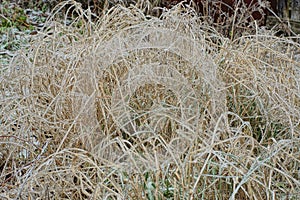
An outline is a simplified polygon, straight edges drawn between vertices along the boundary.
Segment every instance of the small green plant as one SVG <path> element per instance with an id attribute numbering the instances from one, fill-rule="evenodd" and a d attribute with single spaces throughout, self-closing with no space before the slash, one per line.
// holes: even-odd
<path id="1" fill-rule="evenodd" d="M 0 24 L 2 31 L 13 27 L 18 29 L 21 31 L 26 29 L 30 26 L 27 23 L 27 17 L 25 14 L 23 9 L 17 6 L 10 6 L 7 1 L 6 3 L 4 0 L 4 2 L 0 8 L 2 14 L 0 15 L 4 16 L 1 18 Z"/>

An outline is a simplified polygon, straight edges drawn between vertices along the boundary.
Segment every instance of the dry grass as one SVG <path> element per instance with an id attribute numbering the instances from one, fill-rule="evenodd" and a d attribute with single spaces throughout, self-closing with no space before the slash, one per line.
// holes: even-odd
<path id="1" fill-rule="evenodd" d="M 274 37 L 272 32 L 258 29 L 256 34 L 229 40 L 202 21 L 189 9 L 185 10 L 179 6 L 163 14 L 162 18 L 146 17 L 139 8 L 117 6 L 111 9 L 94 24 L 90 19 L 91 15 L 74 3 L 78 17 L 68 26 L 55 21 L 55 13 L 47 26 L 52 27 L 34 37 L 30 47 L 19 52 L 8 67 L 2 67 L 0 77 L 1 96 L 0 111 L 0 158 L 0 199 L 287 199 L 298 199 L 300 188 L 299 172 L 300 162 L 300 45 L 291 39 Z"/>

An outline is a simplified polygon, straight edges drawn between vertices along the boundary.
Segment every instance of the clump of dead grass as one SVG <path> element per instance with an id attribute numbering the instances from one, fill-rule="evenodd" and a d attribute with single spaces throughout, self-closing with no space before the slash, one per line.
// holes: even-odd
<path id="1" fill-rule="evenodd" d="M 49 21 L 50 29 L 37 35 L 30 48 L 19 52 L 6 69 L 1 69 L 1 122 L 0 126 L 1 150 L 1 198 L 92 199 L 201 199 L 269 199 L 299 196 L 299 119 L 300 115 L 299 88 L 300 73 L 299 64 L 299 45 L 288 39 L 274 37 L 271 32 L 259 32 L 255 35 L 241 37 L 233 41 L 223 37 L 211 27 L 202 22 L 192 10 L 175 7 L 158 18 L 146 16 L 138 8 L 117 6 L 111 9 L 94 25 L 87 13 L 75 4 L 79 17 L 69 24 L 57 23 L 54 19 Z"/>

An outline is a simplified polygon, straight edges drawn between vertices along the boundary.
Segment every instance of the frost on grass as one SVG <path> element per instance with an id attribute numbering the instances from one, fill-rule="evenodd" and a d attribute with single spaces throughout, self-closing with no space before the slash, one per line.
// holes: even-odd
<path id="1" fill-rule="evenodd" d="M 79 16 L 69 26 L 56 22 L 54 17 L 48 22 L 50 28 L 41 33 L 31 42 L 31 48 L 20 51 L 7 69 L 1 70 L 0 139 L 1 198 L 13 198 L 88 199 L 92 198 L 99 199 L 184 199 L 197 198 L 212 199 L 217 198 L 260 199 L 283 198 L 287 195 L 299 196 L 299 161 L 300 77 L 299 51 L 299 44 L 287 39 L 274 37 L 271 32 L 258 32 L 254 35 L 244 36 L 231 41 L 223 37 L 194 14 L 192 10 L 184 10 L 178 6 L 158 18 L 146 16 L 139 9 L 116 6 L 99 19 L 97 23 L 92 23 L 86 12 L 78 8 Z"/>

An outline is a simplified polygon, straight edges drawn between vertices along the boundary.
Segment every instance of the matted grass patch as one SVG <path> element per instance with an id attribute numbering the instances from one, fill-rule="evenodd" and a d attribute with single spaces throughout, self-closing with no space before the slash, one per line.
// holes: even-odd
<path id="1" fill-rule="evenodd" d="M 240 37 L 232 41 L 224 37 L 194 14 L 192 10 L 178 6 L 165 13 L 159 18 L 146 16 L 138 8 L 117 6 L 112 8 L 95 23 L 90 19 L 90 15 L 75 4 L 75 12 L 80 16 L 67 25 L 55 21 L 55 14 L 49 22 L 49 29 L 36 35 L 30 46 L 18 52 L 7 68 L 1 69 L 0 76 L 1 97 L 0 110 L 0 156 L 1 182 L 0 197 L 4 199 L 28 198 L 33 199 L 258 199 L 278 199 L 288 197 L 299 198 L 300 137 L 300 75 L 299 44 L 288 38 L 279 38 L 260 28 L 256 34 Z"/>

